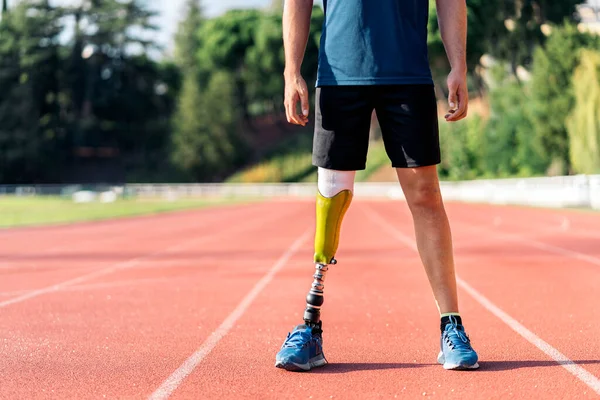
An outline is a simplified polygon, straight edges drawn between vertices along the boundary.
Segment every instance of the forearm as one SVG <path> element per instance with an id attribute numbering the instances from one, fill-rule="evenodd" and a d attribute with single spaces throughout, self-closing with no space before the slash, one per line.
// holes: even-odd
<path id="1" fill-rule="evenodd" d="M 310 21 L 313 4 L 313 0 L 286 0 L 285 3 L 283 17 L 283 36 L 285 56 L 285 75 L 293 76 L 299 74 L 307 43 L 310 27 Z"/>
<path id="2" fill-rule="evenodd" d="M 436 0 L 439 28 L 446 52 L 449 61 L 452 69 L 466 73 L 466 47 L 467 25 L 467 9 L 465 0 Z"/>

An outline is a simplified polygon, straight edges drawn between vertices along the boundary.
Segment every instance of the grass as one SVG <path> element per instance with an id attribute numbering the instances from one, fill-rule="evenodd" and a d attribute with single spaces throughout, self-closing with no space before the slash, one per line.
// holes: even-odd
<path id="1" fill-rule="evenodd" d="M 24 226 L 31 226 L 68 223 L 99 220 L 162 213 L 171 211 L 200 208 L 224 204 L 229 204 L 242 201 L 241 199 L 181 199 L 174 201 L 167 201 L 162 199 L 150 200 L 139 200 L 133 199 L 121 200 L 111 203 L 75 203 L 69 199 L 57 197 L 26 197 L 4 196 L 0 198 L 0 228 Z"/>

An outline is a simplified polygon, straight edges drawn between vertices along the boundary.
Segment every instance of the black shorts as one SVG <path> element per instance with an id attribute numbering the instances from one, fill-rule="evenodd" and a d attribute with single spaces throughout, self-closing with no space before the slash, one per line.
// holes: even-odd
<path id="1" fill-rule="evenodd" d="M 368 148 L 372 113 L 374 109 L 379 122 L 386 151 L 394 168 L 410 168 L 440 164 L 440 153 L 436 98 L 433 85 L 419 85 L 329 86 L 317 87 L 316 96 L 316 120 L 313 147 L 313 164 L 319 167 L 337 170 L 365 170 Z"/>

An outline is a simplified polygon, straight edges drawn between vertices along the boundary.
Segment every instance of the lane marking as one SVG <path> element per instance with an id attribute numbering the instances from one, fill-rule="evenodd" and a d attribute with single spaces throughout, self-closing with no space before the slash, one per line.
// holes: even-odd
<path id="1" fill-rule="evenodd" d="M 68 260 L 74 265 L 55 265 L 61 262 L 59 258 L 54 259 L 52 264 L 18 264 L 24 267 L 18 271 L 11 271 L 7 273 L 27 273 L 46 272 L 50 270 L 63 272 L 64 271 L 82 269 L 81 263 L 97 265 L 107 264 L 111 261 L 115 261 L 134 255 L 130 254 L 115 255 L 111 260 L 106 260 L 98 261 L 98 255 L 102 257 L 101 253 L 96 251 L 94 255 L 79 254 L 82 256 L 75 260 Z M 201 263 L 215 263 L 222 262 L 224 257 L 228 257 L 228 263 L 251 263 L 255 264 L 259 262 L 256 257 L 252 256 L 252 260 L 248 260 L 248 258 L 240 259 L 229 258 L 229 255 L 215 256 L 211 256 L 205 257 L 195 253 L 188 255 L 184 254 L 175 261 L 171 259 L 164 259 L 158 258 L 154 260 L 152 265 L 143 266 L 144 269 L 161 268 L 179 266 L 189 266 L 190 262 Z M 3 273 L 4 269 L 0 263 L 0 277 Z M 266 258 L 260 254 L 259 258 Z M 26 289 L 25 292 L 34 289 Z M 210 234 L 202 235 L 203 236 L 210 236 Z M 14 266 L 10 269 L 16 269 Z"/>
<path id="2" fill-rule="evenodd" d="M 265 288 L 270 283 L 277 272 L 282 269 L 292 256 L 296 254 L 301 247 L 307 240 L 310 232 L 306 231 L 298 238 L 294 242 L 247 294 L 236 307 L 211 335 L 205 340 L 198 350 L 194 353 L 176 370 L 163 382 L 159 388 L 148 397 L 148 400 L 158 400 L 167 399 L 193 371 L 202 361 L 230 331 L 244 314 L 254 300 Z"/>
<path id="3" fill-rule="evenodd" d="M 45 268 L 45 266 L 31 262 L 26 263 L 22 263 L 17 260 L 28 259 L 31 255 L 38 256 L 49 256 L 67 250 L 73 250 L 73 244 L 58 244 L 31 254 L 22 254 L 3 256 L 0 262 L 0 270 L 25 269 L 25 268 L 36 269 Z M 89 234 L 97 235 L 107 231 L 106 233 L 111 235 L 108 237 L 104 236 L 100 238 L 86 238 L 76 246 L 80 248 L 84 246 L 93 245 L 104 244 L 112 242 L 119 242 L 124 239 L 131 237 L 131 231 L 139 230 L 140 226 L 132 225 L 134 226 L 116 227 L 121 229 L 114 231 L 114 227 L 100 227 L 99 231 L 86 232 Z M 217 222 L 221 222 L 222 216 L 213 218 L 205 219 L 188 226 L 177 225 L 177 229 L 161 229 L 159 232 L 152 228 L 152 234 L 143 237 L 144 240 L 156 238 L 165 235 L 171 235 L 190 228 L 196 229 L 213 225 Z M 237 214 L 247 211 L 235 209 L 231 212 Z M 136 224 L 140 224 L 144 221 L 135 221 Z M 69 255 L 75 255 L 82 254 L 75 252 Z M 133 220 L 127 222 L 133 224 Z M 77 234 L 73 233 L 74 237 Z M 144 216 L 139 217 L 144 218 Z"/>
<path id="4" fill-rule="evenodd" d="M 457 276 L 457 283 L 479 303 L 529 342 L 535 346 L 585 384 L 600 395 L 600 379 L 592 374 L 582 367 L 577 364 L 516 320 L 509 315 L 472 287 L 465 281 Z"/>
<path id="5" fill-rule="evenodd" d="M 529 238 L 523 235 L 514 233 L 501 232 L 484 227 L 475 226 L 469 223 L 462 223 L 463 226 L 473 231 L 484 231 L 493 235 L 506 241 L 515 241 L 542 250 L 582 261 L 595 265 L 600 266 L 600 258 L 576 251 L 553 245 Z"/>
<path id="6" fill-rule="evenodd" d="M 20 296 L 0 302 L 0 308 L 25 301 L 45 294 L 55 292 L 67 287 L 87 281 L 120 270 L 132 267 L 157 256 L 181 250 L 191 245 L 225 237 L 233 232 L 243 231 L 258 227 L 270 221 L 285 217 L 287 213 L 280 215 L 266 219 L 263 217 L 251 220 L 245 224 L 236 226 L 234 229 L 229 229 L 222 232 L 185 241 L 176 245 L 125 261 L 114 264 L 108 267 L 104 268 L 82 275 L 78 277 L 36 290 L 31 291 Z"/>
<path id="7" fill-rule="evenodd" d="M 517 333 L 540 350 L 597 393 L 600 394 L 600 379 L 583 368 L 553 347 L 501 309 L 457 275 L 457 284 L 482 306 L 506 324 Z M 369 207 L 365 212 L 369 217 L 387 231 L 394 237 L 412 249 L 418 251 L 414 240 L 397 229 Z"/>
<path id="8" fill-rule="evenodd" d="M 62 290 L 66 292 L 83 291 L 89 291 L 101 289 L 110 289 L 125 286 L 136 286 L 144 284 L 148 284 L 159 283 L 164 285 L 165 281 L 176 279 L 172 277 L 165 277 L 163 278 L 147 278 L 117 281 L 102 283 L 92 283 L 80 285 L 76 285 L 65 287 Z M 16 296 L 31 292 L 36 289 L 27 289 L 10 292 L 0 292 L 0 296 L 6 297 L 11 296 Z M 183 275 L 182 277 L 189 277 L 189 275 Z"/>
<path id="9" fill-rule="evenodd" d="M 186 260 L 188 261 L 168 262 L 166 265 L 158 261 L 157 265 L 152 265 L 149 260 L 143 264 L 130 267 L 133 268 L 138 268 L 146 270 L 151 269 L 169 269 L 173 267 L 184 266 L 188 268 L 189 272 L 184 274 L 173 276 L 164 276 L 160 278 L 145 278 L 94 283 L 70 286 L 62 288 L 62 291 L 67 291 L 71 292 L 80 291 L 88 291 L 100 289 L 110 289 L 123 286 L 137 286 L 143 284 L 164 283 L 169 280 L 170 284 L 179 279 L 189 279 L 203 273 L 207 266 L 205 265 L 190 267 L 190 262 L 198 262 L 197 260 Z M 265 262 L 256 260 L 240 259 L 238 260 L 230 258 L 226 261 L 229 266 L 243 266 L 244 273 L 251 272 L 255 272 L 258 266 L 262 266 Z M 19 290 L 0 292 L 0 297 L 5 297 L 18 296 L 38 289 L 33 288 Z M 215 257 L 208 260 L 204 259 L 198 260 L 204 264 L 208 262 L 217 263 L 223 261 L 223 257 Z"/>

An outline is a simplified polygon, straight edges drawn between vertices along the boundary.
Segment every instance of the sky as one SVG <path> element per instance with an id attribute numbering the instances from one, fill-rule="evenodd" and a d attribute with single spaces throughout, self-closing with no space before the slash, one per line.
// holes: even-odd
<path id="1" fill-rule="evenodd" d="M 183 7 L 185 0 L 147 0 L 150 7 L 160 13 L 157 22 L 161 29 L 156 40 L 166 47 L 171 47 L 173 34 L 176 32 L 178 22 L 181 18 L 183 14 Z M 268 6 L 271 2 L 268 0 L 201 0 L 206 16 L 211 17 L 221 14 L 229 9 L 236 8 L 247 8 Z"/>
<path id="2" fill-rule="evenodd" d="M 185 0 L 140 0 L 147 4 L 149 8 L 159 13 L 155 23 L 159 26 L 160 30 L 155 35 L 154 39 L 167 50 L 172 48 L 173 36 L 177 29 L 178 23 L 183 16 L 184 6 Z M 201 0 L 205 13 L 207 17 L 213 17 L 221 14 L 230 9 L 237 8 L 249 8 L 264 7 L 270 5 L 272 0 Z M 61 5 L 78 4 L 81 0 L 50 0 L 53 5 Z M 9 8 L 20 0 L 8 0 Z"/>

